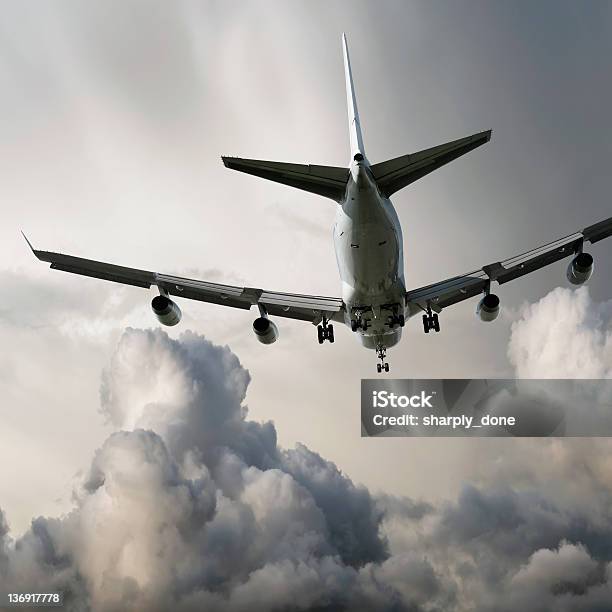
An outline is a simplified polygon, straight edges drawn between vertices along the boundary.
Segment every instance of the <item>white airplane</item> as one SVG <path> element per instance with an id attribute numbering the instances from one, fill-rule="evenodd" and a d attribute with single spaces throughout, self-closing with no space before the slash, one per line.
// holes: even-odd
<path id="1" fill-rule="evenodd" d="M 317 326 L 319 343 L 334 342 L 333 322 L 346 323 L 366 348 L 377 350 L 377 372 L 389 371 L 389 365 L 385 360 L 386 350 L 399 342 L 406 319 L 421 312 L 424 331 L 440 331 L 439 314 L 443 309 L 471 297 L 482 295 L 476 311 L 482 321 L 492 321 L 499 315 L 500 298 L 491 292 L 491 282 L 502 284 L 570 256 L 567 278 L 572 284 L 582 284 L 591 277 L 594 257 L 583 251 L 584 241 L 594 243 L 612 235 L 612 217 L 565 237 L 509 259 L 492 263 L 470 272 L 417 289 L 405 290 L 402 232 L 397 214 L 389 198 L 395 192 L 490 140 L 490 130 L 428 149 L 371 165 L 365 154 L 346 40 L 343 34 L 343 45 L 351 152 L 349 168 L 221 157 L 226 167 L 327 197 L 337 203 L 333 239 L 342 286 L 342 298 L 294 294 L 206 282 L 115 265 L 58 253 L 36 250 L 28 243 L 37 258 L 50 263 L 54 269 L 146 288 L 156 285 L 160 293 L 151 301 L 152 310 L 161 324 L 172 326 L 181 320 L 181 311 L 170 295 L 245 309 L 256 306 L 259 312 L 252 329 L 260 343 L 272 344 L 280 334 L 270 315 L 308 321 Z"/>

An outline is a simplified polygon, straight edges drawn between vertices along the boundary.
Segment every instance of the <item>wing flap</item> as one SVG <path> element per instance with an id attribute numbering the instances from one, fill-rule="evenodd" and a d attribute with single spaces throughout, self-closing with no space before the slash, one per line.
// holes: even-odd
<path id="1" fill-rule="evenodd" d="M 347 168 L 317 165 L 308 165 L 222 156 L 223 164 L 228 168 L 256 176 L 330 198 L 336 201 L 340 201 L 344 195 L 349 173 Z"/>
<path id="2" fill-rule="evenodd" d="M 488 282 L 486 277 L 482 271 L 476 271 L 464 276 L 460 276 L 437 283 L 418 289 L 407 292 L 406 298 L 407 302 L 416 306 L 411 314 L 421 309 L 425 309 L 430 306 L 439 313 L 443 308 L 477 295 L 483 292 Z"/>
<path id="3" fill-rule="evenodd" d="M 283 307 L 297 307 L 306 309 L 321 310 L 331 310 L 338 311 L 342 309 L 343 301 L 339 298 L 332 298 L 320 296 L 313 296 L 272 292 L 264 291 L 258 301 L 271 305 L 277 305 Z"/>
<path id="4" fill-rule="evenodd" d="M 535 271 L 574 254 L 582 239 L 578 239 L 568 243 L 522 261 L 513 265 L 508 265 L 508 261 L 503 263 L 499 262 L 483 267 L 483 271 L 493 280 L 501 284 L 505 283 Z"/>

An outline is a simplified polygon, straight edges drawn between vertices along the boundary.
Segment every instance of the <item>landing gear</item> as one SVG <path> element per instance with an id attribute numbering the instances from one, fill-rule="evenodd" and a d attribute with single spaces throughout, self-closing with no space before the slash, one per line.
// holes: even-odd
<path id="1" fill-rule="evenodd" d="M 351 329 L 354 333 L 355 332 L 359 329 L 363 329 L 361 330 L 365 331 L 368 329 L 369 325 L 367 320 L 363 319 L 358 320 L 354 319 L 351 319 Z"/>
<path id="2" fill-rule="evenodd" d="M 360 311 L 356 310 L 354 313 L 355 318 L 351 318 L 351 329 L 354 333 L 360 329 L 366 331 L 369 326 L 368 320 L 362 315 L 364 314 Z"/>
<path id="3" fill-rule="evenodd" d="M 384 346 L 379 345 L 376 350 L 378 358 L 382 361 L 377 364 L 377 373 L 381 373 L 382 371 L 389 372 L 389 365 L 386 361 L 385 363 L 386 349 Z"/>
<path id="4" fill-rule="evenodd" d="M 404 327 L 405 323 L 405 316 L 402 314 L 398 314 L 400 315 L 394 313 L 394 314 L 388 317 L 388 321 L 387 324 L 390 328 L 394 329 L 393 328 L 399 325 L 399 327 Z"/>
<path id="5" fill-rule="evenodd" d="M 427 333 L 432 329 L 436 332 L 440 332 L 440 328 L 438 314 L 432 312 L 431 308 L 428 308 L 427 314 L 424 314 L 422 318 L 423 324 L 424 332 Z"/>
<path id="6" fill-rule="evenodd" d="M 323 318 L 322 324 L 317 327 L 318 336 L 318 340 L 319 344 L 323 344 L 326 339 L 331 343 L 334 343 L 334 333 L 333 326 L 327 322 L 327 318 Z"/>

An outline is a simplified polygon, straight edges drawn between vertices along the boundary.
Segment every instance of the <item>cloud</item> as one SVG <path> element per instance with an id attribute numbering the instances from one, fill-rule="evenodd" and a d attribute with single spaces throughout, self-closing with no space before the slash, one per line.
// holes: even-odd
<path id="1" fill-rule="evenodd" d="M 126 330 L 101 380 L 102 411 L 117 429 L 96 452 L 90 468 L 76 492 L 74 510 L 60 519 L 37 518 L 24 536 L 13 543 L 4 543 L 3 578 L 11 584 L 34 584 L 65 592 L 70 609 L 120 610 L 209 609 L 279 609 L 290 605 L 302 609 L 349 604 L 354 592 L 361 592 L 365 601 L 385 601 L 388 585 L 380 586 L 363 568 L 387 559 L 387 544 L 381 533 L 382 513 L 366 488 L 356 486 L 334 466 L 302 445 L 289 451 L 278 448 L 273 424 L 250 421 L 244 401 L 250 376 L 232 352 L 188 331 L 175 341 L 161 331 Z M 358 598 L 350 605 L 359 608 Z"/>
<path id="2" fill-rule="evenodd" d="M 602 582 L 604 577 L 597 562 L 592 559 L 583 545 L 574 545 L 564 541 L 558 549 L 552 550 L 542 549 L 535 552 L 530 558 L 527 564 L 516 573 L 512 580 L 513 585 L 520 589 L 528 591 L 538 591 L 545 590 L 552 594 L 571 593 L 578 595 L 584 594 L 589 587 Z"/>
<path id="3" fill-rule="evenodd" d="M 587 286 L 574 290 L 558 287 L 538 302 L 524 307 L 521 318 L 513 324 L 508 354 L 519 378 L 612 378 L 612 333 L 609 328 L 612 317 L 612 302 L 596 304 L 591 300 Z"/>
<path id="4" fill-rule="evenodd" d="M 612 522 L 608 510 L 612 502 L 612 468 L 607 440 L 497 440 L 496 454 L 473 482 L 464 484 L 456 500 L 428 502 L 372 492 L 355 484 L 334 464 L 300 443 L 294 449 L 279 448 L 274 424 L 249 420 L 246 398 L 250 375 L 233 352 L 189 331 L 174 340 L 162 331 L 126 329 L 101 379 L 101 410 L 115 430 L 98 449 L 74 493 L 73 510 L 58 518 L 37 517 L 22 537 L 12 540 L 4 516 L 0 516 L 0 586 L 14 590 L 35 588 L 64 591 L 68 610 L 118 611 L 123 610 L 380 610 L 509 612 L 519 610 L 605 611 L 612 593 Z M 587 291 L 556 290 L 525 310 L 513 328 L 510 347 L 517 369 L 528 368 L 535 356 L 530 334 L 548 311 L 570 324 L 568 343 L 578 342 L 591 348 L 588 367 L 606 372 L 607 305 L 591 305 Z M 562 363 L 556 334 L 543 332 L 537 347 L 549 365 Z"/>

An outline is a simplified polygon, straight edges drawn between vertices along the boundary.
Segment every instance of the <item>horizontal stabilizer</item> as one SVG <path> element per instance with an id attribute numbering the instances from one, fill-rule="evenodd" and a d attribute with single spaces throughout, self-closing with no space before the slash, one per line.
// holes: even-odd
<path id="1" fill-rule="evenodd" d="M 246 159 L 222 156 L 222 160 L 226 167 L 323 196 L 339 202 L 344 196 L 349 174 L 349 169 L 345 168 L 329 166 L 296 164 L 291 163 Z"/>
<path id="2" fill-rule="evenodd" d="M 371 166 L 371 170 L 381 191 L 388 197 L 397 191 L 421 178 L 435 170 L 480 146 L 489 141 L 491 136 L 491 129 L 477 134 L 415 153 L 406 155 L 383 162 Z"/>

